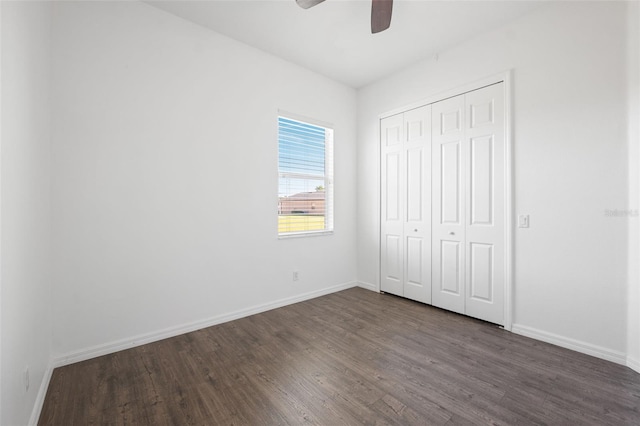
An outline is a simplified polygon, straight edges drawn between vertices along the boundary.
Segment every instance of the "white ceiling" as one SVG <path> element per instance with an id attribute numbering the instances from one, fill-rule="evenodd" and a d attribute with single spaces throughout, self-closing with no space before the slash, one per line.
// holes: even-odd
<path id="1" fill-rule="evenodd" d="M 329 0 L 305 11 L 292 0 L 183 0 L 163 1 L 149 0 L 148 3 L 175 15 L 209 28 L 227 36 L 300 65 L 355 88 L 359 88 L 483 32 L 487 32 L 540 6 L 543 2 L 514 0 L 494 1 L 477 0 L 471 1 L 395 0 L 390 29 L 372 36 L 370 30 L 371 4 L 369 0 Z"/>

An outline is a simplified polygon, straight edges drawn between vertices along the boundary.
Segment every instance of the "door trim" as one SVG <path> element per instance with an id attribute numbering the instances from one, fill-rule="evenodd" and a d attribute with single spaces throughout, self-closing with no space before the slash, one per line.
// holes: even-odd
<path id="1" fill-rule="evenodd" d="M 514 201 L 513 166 L 513 143 L 514 137 L 512 121 L 513 117 L 513 95 L 512 80 L 513 70 L 509 69 L 503 72 L 476 80 L 451 89 L 444 90 L 428 97 L 405 106 L 388 111 L 378 116 L 378 122 L 376 127 L 378 132 L 378 161 L 381 162 L 380 148 L 381 144 L 380 121 L 384 118 L 440 101 L 488 86 L 502 82 L 504 86 L 505 126 L 504 130 L 505 142 L 504 160 L 505 164 L 505 184 L 503 189 L 505 200 L 504 206 L 505 222 L 505 235 L 504 239 L 505 253 L 504 329 L 511 332 L 513 323 L 514 254 Z M 377 220 L 378 226 L 377 230 L 378 260 L 375 289 L 380 293 L 381 275 L 380 270 L 382 261 L 381 244 L 381 187 L 382 181 L 381 166 L 379 162 L 377 173 L 377 206 Z"/>

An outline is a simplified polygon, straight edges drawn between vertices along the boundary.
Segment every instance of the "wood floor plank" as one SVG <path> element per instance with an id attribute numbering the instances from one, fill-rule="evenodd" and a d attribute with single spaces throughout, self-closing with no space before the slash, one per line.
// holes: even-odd
<path id="1" fill-rule="evenodd" d="M 511 333 L 490 324 L 397 297 L 354 288 L 61 368 L 54 369 L 38 425 L 281 425 L 327 425 L 350 424 L 383 425 L 516 425 L 640 425 L 640 375 L 628 368 Z"/>

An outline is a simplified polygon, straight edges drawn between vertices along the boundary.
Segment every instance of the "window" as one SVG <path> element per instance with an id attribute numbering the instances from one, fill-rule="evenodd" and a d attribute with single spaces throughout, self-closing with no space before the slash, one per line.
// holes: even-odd
<path id="1" fill-rule="evenodd" d="M 331 232 L 333 228 L 333 160 L 332 156 L 333 144 L 333 129 L 319 124 L 314 124 L 285 116 L 278 116 L 278 165 L 279 179 L 278 202 L 278 234 L 282 236 L 305 235 Z"/>

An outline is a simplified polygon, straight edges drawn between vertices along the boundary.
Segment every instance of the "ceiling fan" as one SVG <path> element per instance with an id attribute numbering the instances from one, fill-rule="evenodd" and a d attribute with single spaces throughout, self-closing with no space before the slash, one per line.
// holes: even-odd
<path id="1" fill-rule="evenodd" d="M 371 32 L 374 34 L 388 29 L 390 26 L 392 12 L 393 0 L 372 0 L 371 27 Z M 326 0 L 296 0 L 297 4 L 304 9 L 308 9 Z"/>

